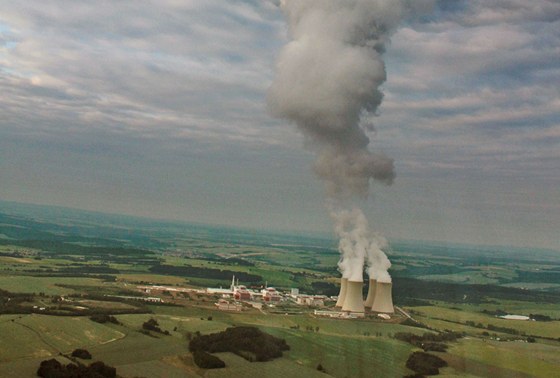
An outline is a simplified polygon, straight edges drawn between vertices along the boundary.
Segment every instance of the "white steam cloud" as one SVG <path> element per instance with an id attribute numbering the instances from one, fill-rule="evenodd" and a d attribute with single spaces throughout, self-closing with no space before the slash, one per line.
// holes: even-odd
<path id="1" fill-rule="evenodd" d="M 382 249 L 388 246 L 385 238 L 371 231 L 367 219 L 360 209 L 355 208 L 352 210 L 343 210 L 330 212 L 335 224 L 335 232 L 340 239 L 339 243 L 339 247 L 342 257 L 339 262 L 339 266 L 344 278 L 358 282 L 363 280 L 363 266 L 366 261 L 368 266 L 367 271 L 370 278 L 375 279 L 380 282 L 392 282 L 388 270 L 392 265 Z"/>
<path id="2" fill-rule="evenodd" d="M 306 143 L 317 155 L 313 170 L 325 183 L 336 234 L 340 239 L 339 248 L 341 255 L 339 267 L 344 277 L 354 281 L 362 281 L 364 265 L 367 261 L 369 276 L 383 282 L 391 282 L 387 271 L 391 264 L 382 250 L 386 245 L 386 240 L 370 231 L 367 219 L 360 209 L 344 210 L 344 204 L 356 199 L 367 199 L 371 179 L 390 185 L 395 177 L 393 160 L 380 153 L 370 152 L 368 133 L 374 126 L 363 121 L 364 115 L 375 113 L 383 98 L 380 86 L 387 79 L 382 55 L 390 36 L 405 15 L 430 6 L 433 1 L 377 0 L 282 0 L 279 5 L 287 17 L 291 40 L 282 50 L 277 62 L 276 76 L 268 94 L 269 108 L 274 116 L 295 122 L 306 138 Z"/>

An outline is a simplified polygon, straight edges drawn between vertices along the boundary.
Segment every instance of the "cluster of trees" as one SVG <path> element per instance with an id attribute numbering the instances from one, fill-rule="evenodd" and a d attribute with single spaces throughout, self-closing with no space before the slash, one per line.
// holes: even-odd
<path id="1" fill-rule="evenodd" d="M 150 267 L 149 271 L 153 273 L 180 276 L 185 276 L 195 278 L 215 279 L 224 280 L 230 280 L 234 274 L 240 281 L 247 282 L 262 282 L 263 278 L 259 275 L 242 272 L 236 272 L 229 270 L 214 269 L 210 268 L 187 266 L 177 266 L 158 264 Z"/>
<path id="2" fill-rule="evenodd" d="M 509 313 L 501 309 L 491 310 L 483 309 L 481 312 L 488 315 L 495 316 L 504 316 L 508 314 Z"/>
<path id="3" fill-rule="evenodd" d="M 430 351 L 445 352 L 448 347 L 444 342 L 453 342 L 465 335 L 456 332 L 430 333 L 425 333 L 422 335 L 418 335 L 411 333 L 399 332 L 394 334 L 393 338 L 407 342 L 419 348 L 422 348 L 425 352 Z"/>
<path id="4" fill-rule="evenodd" d="M 201 368 L 208 369 L 224 368 L 226 366 L 224 362 L 219 358 L 205 351 L 201 350 L 195 350 L 191 353 L 193 354 L 193 359 L 196 365 Z"/>
<path id="5" fill-rule="evenodd" d="M 486 328 L 492 331 L 506 333 L 516 335 L 524 334 L 524 332 L 513 328 L 498 326 L 490 324 L 488 324 Z"/>
<path id="6" fill-rule="evenodd" d="M 93 363 L 88 366 L 83 365 L 71 364 L 64 365 L 55 359 L 43 360 L 36 374 L 40 377 L 49 378 L 113 378 L 117 377 L 115 368 L 104 364 L 103 362 L 98 361 Z"/>
<path id="7" fill-rule="evenodd" d="M 95 322 L 103 324 L 106 323 L 112 323 L 118 325 L 122 324 L 121 323 L 117 318 L 112 315 L 104 314 L 95 314 L 90 317 L 90 321 L 91 320 Z"/>
<path id="8" fill-rule="evenodd" d="M 160 328 L 159 324 L 156 319 L 152 318 L 151 317 L 148 321 L 144 322 L 142 326 L 143 330 L 147 331 L 151 331 L 167 335 L 171 334 L 166 329 L 165 331 Z"/>
<path id="9" fill-rule="evenodd" d="M 504 327 L 491 324 L 489 324 L 485 326 L 481 323 L 476 323 L 473 321 L 466 321 L 465 324 L 472 327 L 478 328 L 487 329 L 491 331 L 505 333 L 515 335 L 525 335 L 525 332 L 514 328 Z"/>
<path id="10" fill-rule="evenodd" d="M 191 340 L 189 344 L 189 349 L 193 354 L 198 351 L 202 351 L 210 353 L 231 352 L 236 354 L 250 361 L 268 361 L 282 356 L 284 351 L 291 349 L 284 339 L 277 338 L 262 331 L 255 327 L 231 327 L 222 332 L 208 335 L 198 335 Z"/>
<path id="11" fill-rule="evenodd" d="M 327 374 L 327 373 L 326 369 L 322 366 L 323 365 L 319 363 L 316 368 L 317 370 L 326 374 Z"/>
<path id="12" fill-rule="evenodd" d="M 321 295 L 325 295 L 332 296 L 337 295 L 340 290 L 339 286 L 334 284 L 330 282 L 316 281 L 315 281 L 311 283 L 312 290 L 313 292 Z"/>
<path id="13" fill-rule="evenodd" d="M 214 256 L 210 257 L 207 257 L 205 260 L 209 261 L 211 263 L 223 263 L 228 265 L 232 265 L 245 266 L 252 267 L 256 265 L 253 262 L 246 260 L 242 258 L 235 257 L 227 258 L 223 258 L 219 256 Z"/>
<path id="14" fill-rule="evenodd" d="M 432 328 L 423 323 L 412 319 L 413 318 L 407 318 L 400 324 L 413 327 L 428 329 L 430 329 Z M 413 312 L 411 309 L 411 313 Z"/>
<path id="15" fill-rule="evenodd" d="M 435 355 L 423 352 L 413 352 L 409 357 L 406 363 L 406 367 L 414 371 L 420 375 L 439 375 L 439 368 L 447 366 L 447 362 Z"/>
<path id="16" fill-rule="evenodd" d="M 554 320 L 549 316 L 540 314 L 529 314 L 529 318 L 536 321 L 541 321 L 546 322 Z"/>
<path id="17" fill-rule="evenodd" d="M 13 293 L 0 289 L 0 314 L 9 314 L 30 313 L 32 312 L 32 308 L 28 306 L 21 305 L 32 300 L 33 296 L 30 294 L 25 294 Z"/>
<path id="18" fill-rule="evenodd" d="M 83 359 L 91 359 L 92 357 L 91 353 L 85 349 L 76 349 L 72 352 L 71 356 Z"/>
<path id="19" fill-rule="evenodd" d="M 464 333 L 460 333 L 451 331 L 447 331 L 439 333 L 425 333 L 422 335 L 418 335 L 411 333 L 407 333 L 403 332 L 395 333 L 393 337 L 399 340 L 407 342 L 419 348 L 423 348 L 423 352 L 413 352 L 409 357 L 406 363 L 406 367 L 417 373 L 408 377 L 406 378 L 415 378 L 427 375 L 435 375 L 439 374 L 439 368 L 447 366 L 446 361 L 435 355 L 426 352 L 430 351 L 441 352 L 446 352 L 448 347 L 447 342 L 453 342 L 460 338 L 464 337 Z"/>

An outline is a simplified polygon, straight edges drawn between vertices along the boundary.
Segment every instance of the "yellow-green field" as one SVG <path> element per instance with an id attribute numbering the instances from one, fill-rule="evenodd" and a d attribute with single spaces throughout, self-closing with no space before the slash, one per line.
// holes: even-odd
<path id="1" fill-rule="evenodd" d="M 29 357 L 45 357 L 56 355 L 60 352 L 67 353 L 78 347 L 87 347 L 110 342 L 123 338 L 125 334 L 117 330 L 91 321 L 85 317 L 64 317 L 32 314 L 14 316 L 10 315 L 0 316 L 0 361 L 6 362 L 11 360 Z"/>
<path id="2" fill-rule="evenodd" d="M 488 371 L 496 370 L 496 376 L 505 376 L 509 377 L 516 376 L 554 377 L 558 375 L 560 361 L 559 360 L 558 348 L 551 347 L 546 345 L 537 345 L 519 342 L 503 342 L 483 340 L 469 338 L 461 340 L 449 350 L 450 355 L 460 358 L 463 362 L 465 369 L 469 370 L 469 362 L 472 366 L 476 365 L 479 370 L 481 366 L 486 364 Z M 499 374 L 500 370 L 503 374 Z"/>
<path id="3" fill-rule="evenodd" d="M 23 293 L 38 293 L 42 292 L 49 295 L 63 295 L 75 293 L 75 290 L 58 286 L 59 285 L 71 285 L 90 286 L 93 288 L 104 285 L 101 280 L 93 278 L 81 277 L 38 277 L 15 275 L 9 275 L 5 276 L 0 276 L 0 289 L 12 292 Z"/>

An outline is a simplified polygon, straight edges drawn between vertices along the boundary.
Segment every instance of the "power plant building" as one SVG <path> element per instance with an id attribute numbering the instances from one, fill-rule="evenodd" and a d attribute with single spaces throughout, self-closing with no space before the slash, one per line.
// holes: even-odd
<path id="1" fill-rule="evenodd" d="M 252 299 L 252 297 L 251 292 L 243 285 L 239 285 L 241 286 L 235 286 L 234 289 L 234 298 L 237 300 L 243 300 L 247 301 Z"/>
<path id="2" fill-rule="evenodd" d="M 281 295 L 275 288 L 271 287 L 264 288 L 266 289 L 261 290 L 263 300 L 266 302 L 277 302 L 281 301 L 282 297 Z"/>

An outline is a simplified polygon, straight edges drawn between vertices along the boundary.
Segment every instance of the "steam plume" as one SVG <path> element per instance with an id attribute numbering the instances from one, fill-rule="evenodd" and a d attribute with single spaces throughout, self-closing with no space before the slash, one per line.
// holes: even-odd
<path id="1" fill-rule="evenodd" d="M 273 115 L 291 120 L 296 123 L 318 155 L 315 165 L 315 171 L 327 184 L 330 197 L 367 196 L 370 178 L 377 179 L 390 184 L 394 177 L 392 160 L 380 154 L 373 154 L 368 150 L 369 138 L 359 122 L 364 111 L 375 112 L 383 97 L 379 87 L 387 78 L 381 56 L 388 34 L 400 17 L 401 5 L 394 6 L 394 1 L 286 0 L 280 4 L 289 21 L 289 30 L 292 40 L 283 49 L 278 60 L 276 77 L 270 89 L 268 100 Z"/>
<path id="2" fill-rule="evenodd" d="M 317 153 L 313 171 L 325 182 L 331 214 L 335 224 L 335 231 L 340 238 L 339 247 L 342 256 L 338 266 L 345 277 L 352 281 L 362 281 L 364 264 L 367 260 L 369 277 L 390 283 L 388 271 L 390 263 L 382 250 L 386 241 L 371 232 L 363 212 L 359 209 L 345 210 L 345 204 L 354 200 L 367 198 L 371 179 L 390 185 L 395 177 L 393 160 L 380 153 L 370 152 L 368 132 L 373 130 L 373 125 L 364 122 L 364 115 L 375 113 L 383 98 L 380 86 L 387 79 L 382 55 L 390 36 L 403 16 L 415 8 L 423 8 L 434 0 L 419 0 L 415 2 L 404 0 L 281 0 L 280 6 L 287 18 L 291 40 L 282 50 L 277 62 L 276 76 L 268 94 L 268 104 L 273 115 L 295 122 L 305 137 L 306 144 Z"/>
<path id="3" fill-rule="evenodd" d="M 370 230 L 368 222 L 362 211 L 358 207 L 350 211 L 346 210 L 332 211 L 330 216 L 334 221 L 336 234 L 339 238 L 339 250 L 342 257 L 339 263 L 339 268 L 343 274 L 343 277 L 351 281 L 363 281 L 363 271 L 364 261 L 368 266 L 367 271 L 370 278 L 375 279 L 380 282 L 392 282 L 388 270 L 391 264 L 384 252 L 381 250 L 387 246 L 386 239 Z"/>

